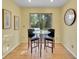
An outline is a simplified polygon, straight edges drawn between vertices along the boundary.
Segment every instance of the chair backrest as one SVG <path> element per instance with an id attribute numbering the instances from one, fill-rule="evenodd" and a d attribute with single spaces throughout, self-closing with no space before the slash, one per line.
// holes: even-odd
<path id="1" fill-rule="evenodd" d="M 55 30 L 53 29 L 49 29 L 47 30 L 51 33 L 48 34 L 48 36 L 53 37 L 55 37 Z"/>
<path id="2" fill-rule="evenodd" d="M 34 36 L 36 34 L 33 33 L 34 29 L 28 29 L 28 37 L 30 38 Z"/>

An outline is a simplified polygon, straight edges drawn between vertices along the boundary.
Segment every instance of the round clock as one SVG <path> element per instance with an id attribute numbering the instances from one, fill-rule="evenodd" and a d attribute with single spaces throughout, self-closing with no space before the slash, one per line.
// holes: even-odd
<path id="1" fill-rule="evenodd" d="M 65 24 L 70 26 L 71 25 L 75 22 L 76 18 L 76 13 L 74 9 L 68 9 L 65 14 L 64 17 Z"/>

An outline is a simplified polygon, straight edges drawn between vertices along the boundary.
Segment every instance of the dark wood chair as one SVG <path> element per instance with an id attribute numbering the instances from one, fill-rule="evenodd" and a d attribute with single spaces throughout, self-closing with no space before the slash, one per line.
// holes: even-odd
<path id="1" fill-rule="evenodd" d="M 47 46 L 48 47 L 52 49 L 52 53 L 53 53 L 53 49 L 55 42 L 54 38 L 55 36 L 55 30 L 53 29 L 48 29 L 48 30 L 50 33 L 45 36 L 44 41 L 44 50 Z M 48 45 L 51 44 L 51 46 Z"/>
<path id="2" fill-rule="evenodd" d="M 33 34 L 34 29 L 28 29 L 28 49 L 31 42 L 31 52 L 32 54 L 32 49 L 36 47 L 38 47 L 39 50 L 39 38 L 35 36 L 34 32 Z M 38 45 L 35 46 L 36 43 Z M 34 47 L 33 45 L 34 44 Z"/>

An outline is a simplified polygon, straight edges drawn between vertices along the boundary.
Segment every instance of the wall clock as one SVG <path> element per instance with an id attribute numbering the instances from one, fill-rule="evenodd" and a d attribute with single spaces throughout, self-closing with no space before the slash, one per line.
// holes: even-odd
<path id="1" fill-rule="evenodd" d="M 75 22 L 76 18 L 76 14 L 75 10 L 70 8 L 69 10 L 68 8 L 64 16 L 64 18 L 65 24 L 69 26 L 73 24 Z"/>

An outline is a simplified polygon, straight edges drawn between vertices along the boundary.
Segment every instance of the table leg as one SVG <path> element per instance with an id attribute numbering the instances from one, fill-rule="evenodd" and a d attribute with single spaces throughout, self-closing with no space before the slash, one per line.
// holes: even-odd
<path id="1" fill-rule="evenodd" d="M 42 39 L 40 39 L 40 56 L 41 58 L 42 50 Z"/>
<path id="2" fill-rule="evenodd" d="M 40 35 L 40 58 L 42 55 L 42 35 Z"/>

